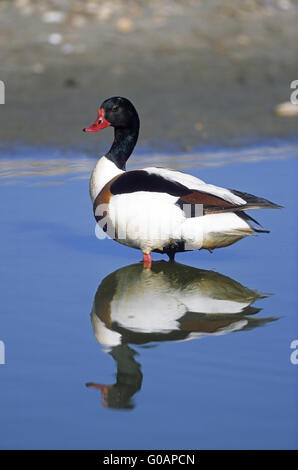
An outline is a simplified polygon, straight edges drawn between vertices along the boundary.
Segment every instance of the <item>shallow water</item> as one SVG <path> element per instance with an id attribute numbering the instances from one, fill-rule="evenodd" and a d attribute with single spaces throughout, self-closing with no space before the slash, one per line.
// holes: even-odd
<path id="1" fill-rule="evenodd" d="M 298 147 L 287 142 L 276 147 L 272 145 L 229 151 L 224 149 L 188 155 L 136 155 L 131 162 L 133 167 L 145 165 L 145 160 L 183 169 L 213 183 L 260 195 L 286 207 L 280 211 L 260 211 L 253 214 L 272 233 L 248 237 L 235 245 L 210 254 L 204 251 L 177 255 L 177 265 L 170 265 L 155 253 L 152 272 L 144 272 L 139 264 L 140 253 L 109 240 L 98 240 L 94 233 L 95 227 L 88 192 L 88 175 L 94 161 L 83 154 L 71 159 L 49 150 L 16 149 L 13 154 L 3 153 L 0 163 L 1 217 L 1 263 L 2 311 L 0 319 L 0 339 L 5 345 L 5 365 L 0 365 L 0 406 L 2 419 L 0 445 L 3 449 L 58 448 L 122 449 L 129 448 L 160 449 L 297 448 L 298 438 L 297 366 L 291 363 L 291 341 L 298 339 L 297 302 L 297 185 Z"/>

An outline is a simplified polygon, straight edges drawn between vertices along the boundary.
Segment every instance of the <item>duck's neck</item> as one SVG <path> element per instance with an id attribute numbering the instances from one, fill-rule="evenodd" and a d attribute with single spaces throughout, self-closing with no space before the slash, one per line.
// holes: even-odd
<path id="1" fill-rule="evenodd" d="M 125 171 L 126 167 L 126 162 L 133 150 L 138 138 L 139 128 L 139 122 L 137 121 L 134 126 L 127 128 L 115 128 L 115 132 L 114 141 L 111 148 L 107 154 L 98 161 L 92 173 L 90 181 L 90 195 L 93 202 L 99 193 L 103 188 L 111 179 Z"/>
<path id="2" fill-rule="evenodd" d="M 137 141 L 139 133 L 139 120 L 137 117 L 129 128 L 115 128 L 114 135 L 114 140 L 112 145 L 109 151 L 106 155 L 106 158 L 113 162 L 119 169 L 125 171 L 126 167 L 126 162 L 132 153 Z"/>

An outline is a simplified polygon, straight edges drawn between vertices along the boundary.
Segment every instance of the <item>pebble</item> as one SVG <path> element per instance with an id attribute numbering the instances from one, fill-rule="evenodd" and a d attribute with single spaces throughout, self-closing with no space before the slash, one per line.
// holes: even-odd
<path id="1" fill-rule="evenodd" d="M 86 20 L 84 16 L 78 14 L 74 16 L 73 15 L 72 21 L 72 25 L 76 27 L 82 27 L 86 24 Z"/>
<path id="2" fill-rule="evenodd" d="M 62 23 L 65 19 L 65 13 L 61 11 L 46 11 L 42 16 L 42 21 L 46 23 Z"/>
<path id="3" fill-rule="evenodd" d="M 97 16 L 100 21 L 104 21 L 108 20 L 111 16 L 113 12 L 111 5 L 104 4 L 99 8 L 97 12 Z"/>
<path id="4" fill-rule="evenodd" d="M 40 74 L 44 73 L 45 69 L 45 66 L 43 64 L 39 63 L 36 63 L 32 65 L 32 69 L 33 73 Z"/>
<path id="5" fill-rule="evenodd" d="M 298 104 L 294 104 L 289 101 L 281 103 L 275 107 L 275 113 L 279 116 L 285 116 L 287 117 L 298 116 Z"/>
<path id="6" fill-rule="evenodd" d="M 92 2 L 87 2 L 87 3 L 85 7 L 87 12 L 91 14 L 92 14 L 96 13 L 99 7 L 98 3 Z"/>
<path id="7" fill-rule="evenodd" d="M 246 46 L 249 45 L 250 41 L 249 37 L 247 35 L 243 34 L 239 34 L 235 39 L 235 41 L 238 45 L 242 46 Z"/>
<path id="8" fill-rule="evenodd" d="M 130 32 L 134 29 L 134 25 L 133 21 L 129 18 L 125 17 L 122 17 L 117 21 L 116 26 L 117 30 L 122 33 L 126 33 Z"/>
<path id="9" fill-rule="evenodd" d="M 197 132 L 201 132 L 203 130 L 204 126 L 199 122 L 195 123 L 194 127 Z"/>
<path id="10" fill-rule="evenodd" d="M 279 8 L 282 10 L 289 10 L 292 6 L 291 2 L 288 0 L 279 0 L 278 3 Z"/>
<path id="11" fill-rule="evenodd" d="M 74 52 L 75 50 L 74 46 L 70 43 L 66 43 L 61 46 L 61 51 L 65 54 L 70 54 Z"/>
<path id="12" fill-rule="evenodd" d="M 61 44 L 62 40 L 63 39 L 61 34 L 59 33 L 51 33 L 48 37 L 48 42 L 53 45 L 57 45 Z"/>

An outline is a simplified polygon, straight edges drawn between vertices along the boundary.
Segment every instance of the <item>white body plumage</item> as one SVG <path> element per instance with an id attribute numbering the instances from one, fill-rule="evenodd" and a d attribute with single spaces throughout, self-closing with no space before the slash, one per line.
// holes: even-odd
<path id="1" fill-rule="evenodd" d="M 252 226 L 233 212 L 203 215 L 198 204 L 196 209 L 198 217 L 187 217 L 187 213 L 189 204 L 185 202 L 183 211 L 176 203 L 179 198 L 165 192 L 143 191 L 112 195 L 109 200 L 108 207 L 108 213 L 105 219 L 100 221 L 102 225 L 108 223 L 108 235 L 125 245 L 139 249 L 146 253 L 156 250 L 162 251 L 166 246 L 179 243 L 185 243 L 185 250 L 195 250 L 203 248 L 212 249 L 229 245 L 253 232 Z M 204 183 L 203 181 L 190 175 L 162 168 L 149 167 L 142 170 L 150 174 L 156 174 L 167 180 L 180 183 L 192 189 L 196 189 L 225 199 L 232 203 L 241 205 L 246 202 L 228 190 Z M 111 180 L 124 172 L 118 169 L 116 165 L 103 156 L 97 164 L 92 174 L 90 182 L 90 194 L 93 203 L 100 192 Z M 105 214 L 106 206 L 97 209 L 97 215 Z"/>

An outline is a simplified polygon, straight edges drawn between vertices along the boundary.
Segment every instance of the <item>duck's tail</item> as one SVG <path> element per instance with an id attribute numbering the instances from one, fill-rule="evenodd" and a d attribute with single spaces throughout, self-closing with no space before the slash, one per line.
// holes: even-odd
<path id="1" fill-rule="evenodd" d="M 246 201 L 246 204 L 242 206 L 239 206 L 238 210 L 260 209 L 280 209 L 284 207 L 282 206 L 274 203 L 268 200 L 251 194 L 229 189 L 232 193 Z"/>

